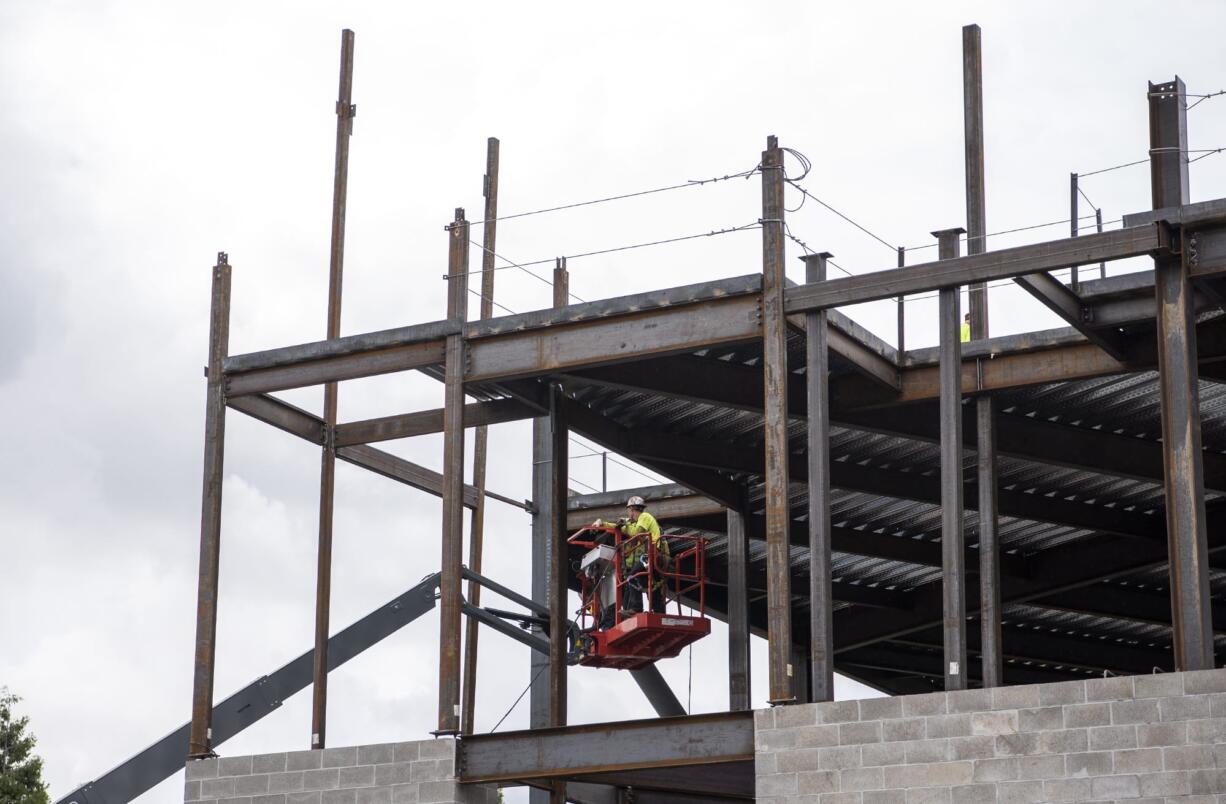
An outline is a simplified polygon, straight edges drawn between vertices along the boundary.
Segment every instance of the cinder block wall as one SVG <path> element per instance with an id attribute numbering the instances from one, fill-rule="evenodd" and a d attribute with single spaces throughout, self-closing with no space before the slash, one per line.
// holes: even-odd
<path id="1" fill-rule="evenodd" d="M 1226 674 L 1226 670 L 1164 674 L 783 707 L 755 712 L 757 801 L 772 804 L 916 804 L 920 802 L 1019 802 L 1118 801 L 1226 803 Z"/>
<path id="2" fill-rule="evenodd" d="M 188 762 L 184 800 L 193 804 L 387 804 L 498 804 L 497 788 L 489 785 L 459 785 L 455 776 L 456 740 L 450 739 L 430 740 L 248 756 L 239 756 Z"/>

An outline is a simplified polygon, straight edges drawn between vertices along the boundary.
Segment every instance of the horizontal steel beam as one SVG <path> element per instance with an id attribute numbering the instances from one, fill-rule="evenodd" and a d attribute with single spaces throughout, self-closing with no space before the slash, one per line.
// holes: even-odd
<path id="1" fill-rule="evenodd" d="M 471 361 L 466 381 L 544 373 L 577 360 L 583 365 L 632 359 L 648 354 L 690 350 L 739 338 L 752 339 L 759 329 L 755 312 L 761 285 L 761 275 L 748 275 L 558 308 L 464 323 L 447 320 L 234 356 L 225 360 L 226 394 L 231 397 L 320 384 L 442 364 L 446 337 L 461 332 L 470 343 Z M 722 315 L 733 328 L 712 327 L 712 318 Z M 691 321 L 690 311 L 677 312 L 691 306 L 699 312 Z"/>
<path id="2" fill-rule="evenodd" d="M 325 427 L 323 419 L 266 394 L 230 398 L 226 400 L 228 406 L 313 443 L 323 444 Z M 337 457 L 348 462 L 436 496 L 441 496 L 441 474 L 395 455 L 364 445 L 337 448 Z M 529 505 L 487 490 L 485 496 L 525 510 Z M 465 485 L 464 505 L 470 508 L 475 507 L 478 492 L 472 485 Z"/>
<path id="3" fill-rule="evenodd" d="M 335 442 L 337 447 L 369 443 L 443 432 L 443 410 L 439 408 L 430 410 L 337 424 L 335 434 Z M 466 428 L 516 421 L 541 415 L 535 408 L 517 399 L 505 398 L 481 402 L 469 403 L 464 406 L 464 424 Z"/>
<path id="4" fill-rule="evenodd" d="M 1152 224 L 1143 226 L 1022 246 L 870 273 L 789 288 L 786 292 L 786 313 L 800 313 L 833 307 L 932 291 L 974 283 L 987 282 L 1078 265 L 1108 261 L 1149 254 L 1166 246 L 1158 226 Z"/>
<path id="5" fill-rule="evenodd" d="M 631 721 L 465 736 L 460 739 L 460 782 L 489 782 L 563 778 L 576 775 L 659 767 L 679 767 L 751 760 L 754 756 L 753 712 L 733 712 L 672 718 Z"/>

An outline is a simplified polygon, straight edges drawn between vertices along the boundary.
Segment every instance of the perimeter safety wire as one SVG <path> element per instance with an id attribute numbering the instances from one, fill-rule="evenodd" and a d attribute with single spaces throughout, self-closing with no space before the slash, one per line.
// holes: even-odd
<path id="1" fill-rule="evenodd" d="M 749 178 L 760 171 L 760 165 L 754 168 L 736 173 L 696 180 L 688 180 L 682 183 L 605 197 L 501 216 L 494 218 L 471 222 L 470 225 L 477 225 L 493 221 L 502 221 L 615 201 L 628 199 L 675 190 L 706 185 L 738 178 Z"/>
<path id="2" fill-rule="evenodd" d="M 787 176 L 785 171 L 784 181 L 799 191 L 802 195 L 800 204 L 794 209 L 785 209 L 789 213 L 797 212 L 803 207 L 806 199 L 811 199 L 826 209 L 896 253 L 897 247 L 831 205 L 819 198 L 802 186 L 800 182 L 808 176 L 812 167 L 811 161 L 803 154 L 791 148 L 781 148 L 785 152 L 793 156 L 801 164 L 801 172 L 799 176 L 791 177 Z"/>

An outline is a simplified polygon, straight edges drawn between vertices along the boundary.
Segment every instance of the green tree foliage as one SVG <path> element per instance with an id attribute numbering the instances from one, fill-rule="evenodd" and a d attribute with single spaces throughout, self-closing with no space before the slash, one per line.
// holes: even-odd
<path id="1" fill-rule="evenodd" d="M 49 797 L 42 776 L 42 759 L 32 754 L 36 741 L 34 735 L 26 733 L 28 717 L 15 718 L 13 707 L 21 699 L 4 688 L 0 688 L 0 801 L 4 804 L 49 804 Z"/>

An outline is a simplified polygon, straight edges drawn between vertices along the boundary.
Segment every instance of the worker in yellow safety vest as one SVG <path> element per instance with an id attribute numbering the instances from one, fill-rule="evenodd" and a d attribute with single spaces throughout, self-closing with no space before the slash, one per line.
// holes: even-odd
<path id="1" fill-rule="evenodd" d="M 971 339 L 971 333 L 970 314 L 969 312 L 965 314 L 960 330 L 960 341 L 963 343 L 968 343 Z"/>
<path id="2" fill-rule="evenodd" d="M 665 583 L 658 573 L 669 568 L 670 550 L 667 539 L 662 537 L 659 523 L 651 513 L 647 512 L 644 499 L 636 494 L 627 500 L 627 516 L 615 522 L 595 521 L 596 526 L 617 527 L 622 533 L 622 577 L 631 579 L 623 589 L 623 614 L 642 611 L 641 591 L 647 586 L 646 567 L 649 552 L 648 544 L 655 546 L 656 561 L 650 593 L 651 612 L 665 613 Z M 639 577 L 631 578 L 635 573 L 644 573 Z"/>

